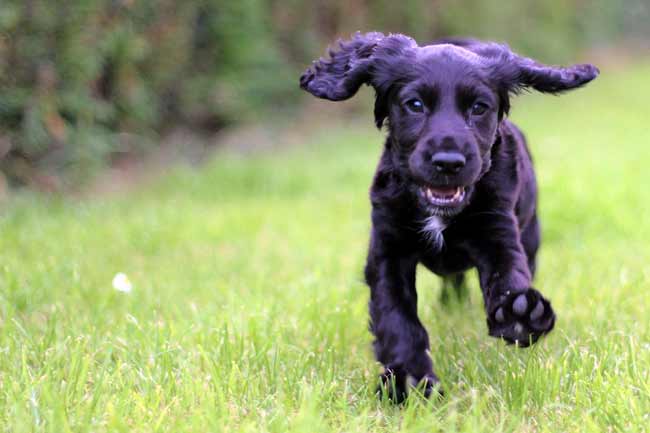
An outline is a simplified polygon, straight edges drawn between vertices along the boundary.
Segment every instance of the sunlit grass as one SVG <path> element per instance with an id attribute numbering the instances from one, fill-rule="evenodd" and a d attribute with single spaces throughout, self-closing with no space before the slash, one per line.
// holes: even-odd
<path id="1" fill-rule="evenodd" d="M 373 393 L 379 368 L 371 354 L 366 311 L 368 291 L 361 279 L 369 227 L 368 187 L 381 147 L 381 134 L 371 128 L 349 127 L 318 132 L 301 147 L 246 157 L 220 152 L 208 166 L 179 168 L 163 180 L 122 197 L 102 197 L 81 201 L 22 194 L 0 215 L 0 431 L 92 431 L 393 432 L 454 431 L 477 432 L 520 431 L 644 431 L 650 423 L 650 180 L 649 65 L 624 71 L 604 74 L 588 88 L 562 97 L 525 95 L 515 102 L 513 118 L 523 128 L 533 148 L 541 189 L 541 212 L 544 240 L 536 286 L 552 300 L 559 317 L 555 332 L 531 350 L 516 350 L 488 336 L 476 281 L 469 303 L 445 309 L 438 303 L 439 281 L 425 271 L 419 272 L 420 314 L 431 335 L 433 362 L 446 390 L 446 400 L 427 402 L 415 398 L 404 408 L 378 402 Z M 132 291 L 115 290 L 113 281 L 119 272 L 126 275 Z"/>

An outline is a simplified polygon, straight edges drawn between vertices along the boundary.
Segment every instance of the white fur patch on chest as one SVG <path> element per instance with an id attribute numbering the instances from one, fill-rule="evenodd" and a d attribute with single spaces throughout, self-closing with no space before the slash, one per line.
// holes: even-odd
<path id="1" fill-rule="evenodd" d="M 444 238 L 443 231 L 446 227 L 446 225 L 442 218 L 438 216 L 430 216 L 425 219 L 423 228 L 422 229 L 422 233 L 430 244 L 437 250 L 441 250 L 444 245 Z"/>

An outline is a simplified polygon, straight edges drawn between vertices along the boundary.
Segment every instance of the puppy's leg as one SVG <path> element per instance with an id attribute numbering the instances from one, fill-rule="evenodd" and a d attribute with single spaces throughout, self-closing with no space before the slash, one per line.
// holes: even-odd
<path id="1" fill-rule="evenodd" d="M 503 338 L 507 341 L 525 347 L 535 342 L 543 335 L 551 331 L 555 322 L 555 314 L 548 300 L 543 297 L 540 292 L 531 287 L 532 276 L 528 257 L 521 241 L 516 218 L 512 213 L 505 213 L 498 215 L 493 214 L 476 222 L 475 226 L 482 228 L 473 233 L 472 254 L 477 265 L 487 313 L 487 319 L 490 335 Z"/>
<path id="2" fill-rule="evenodd" d="M 440 296 L 440 300 L 442 304 L 449 305 L 454 301 L 461 302 L 465 301 L 469 296 L 469 292 L 465 280 L 465 273 L 459 273 L 449 276 L 442 277 L 442 288 Z"/>
<path id="3" fill-rule="evenodd" d="M 536 269 L 536 256 L 540 243 L 540 229 L 536 214 L 531 221 L 524 228 L 521 233 L 521 242 L 528 259 L 529 269 L 532 277 L 534 277 Z"/>
<path id="4" fill-rule="evenodd" d="M 369 306 L 371 321 L 370 328 L 376 338 L 374 345 L 376 357 L 386 368 L 381 377 L 384 389 L 393 401 L 400 402 L 406 398 L 410 386 L 420 385 L 427 398 L 433 391 L 439 382 L 433 371 L 431 359 L 428 353 L 429 347 L 428 335 L 417 315 L 417 295 L 415 285 L 415 272 L 417 261 L 415 254 L 402 255 L 398 252 L 383 248 L 380 241 L 375 236 L 372 241 L 365 273 L 371 292 Z"/>

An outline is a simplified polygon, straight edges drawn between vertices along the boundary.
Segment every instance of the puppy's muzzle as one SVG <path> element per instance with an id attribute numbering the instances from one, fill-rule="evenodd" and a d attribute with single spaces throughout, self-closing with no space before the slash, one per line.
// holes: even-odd
<path id="1" fill-rule="evenodd" d="M 466 162 L 465 156 L 457 152 L 437 152 L 432 157 L 432 163 L 437 173 L 448 175 L 458 174 L 465 166 Z"/>

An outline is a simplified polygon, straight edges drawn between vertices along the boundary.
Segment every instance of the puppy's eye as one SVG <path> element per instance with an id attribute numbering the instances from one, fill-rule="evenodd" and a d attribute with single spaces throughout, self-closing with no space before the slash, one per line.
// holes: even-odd
<path id="1" fill-rule="evenodd" d="M 405 104 L 409 110 L 416 113 L 420 113 L 424 111 L 424 106 L 422 101 L 418 99 L 412 98 L 414 99 L 407 100 Z"/>
<path id="2" fill-rule="evenodd" d="M 481 102 L 477 102 L 472 106 L 471 110 L 471 114 L 474 116 L 480 116 L 486 113 L 486 112 L 489 108 L 490 107 L 486 104 Z"/>

